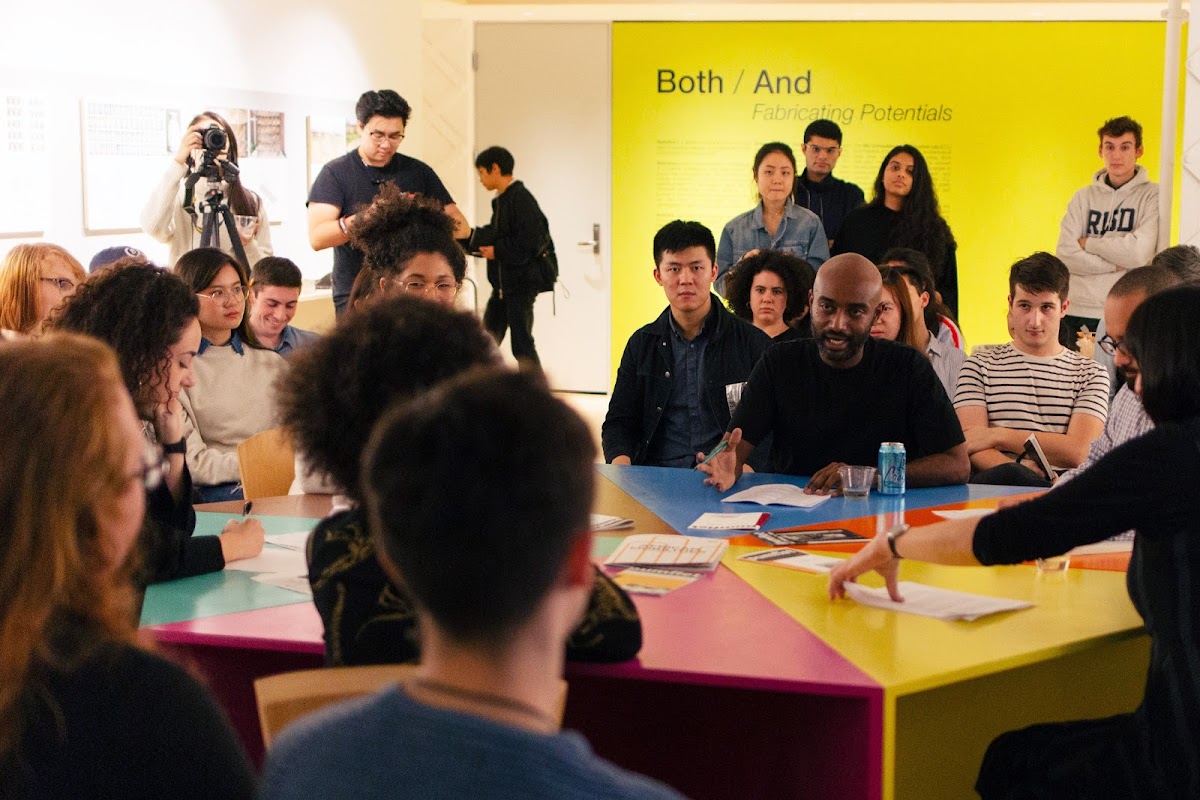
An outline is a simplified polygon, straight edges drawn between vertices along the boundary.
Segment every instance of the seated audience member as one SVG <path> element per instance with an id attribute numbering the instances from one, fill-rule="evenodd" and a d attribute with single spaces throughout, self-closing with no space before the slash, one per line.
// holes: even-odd
<path id="1" fill-rule="evenodd" d="M 258 261 L 251 270 L 249 298 L 249 325 L 260 345 L 277 353 L 286 358 L 296 350 L 309 344 L 319 338 L 317 333 L 293 327 L 290 323 L 295 315 L 302 286 L 302 275 L 296 264 L 287 258 L 268 256 Z"/>
<path id="2" fill-rule="evenodd" d="M 710 448 L 720 440 L 742 388 L 759 357 L 771 345 L 768 335 L 729 312 L 709 290 L 718 270 L 713 261 L 714 240 L 710 231 L 700 223 L 675 220 L 659 230 L 654 239 L 655 280 L 664 289 L 669 305 L 655 321 L 634 332 L 623 353 L 602 432 L 604 456 L 609 463 L 691 468 L 696 464 L 696 452 Z"/>
<path id="3" fill-rule="evenodd" d="M 962 350 L 945 345 L 930 334 L 919 309 L 914 303 L 913 284 L 909 283 L 903 268 L 882 267 L 883 295 L 879 316 L 871 330 L 871 336 L 902 342 L 916 348 L 928 357 L 949 398 L 953 398 L 960 370 L 967 356 Z"/>
<path id="4" fill-rule="evenodd" d="M 1136 391 L 1136 384 L 1139 372 L 1137 363 L 1130 354 L 1125 339 L 1129 321 L 1134 311 L 1149 297 L 1179 284 L 1180 280 L 1177 275 L 1163 268 L 1146 267 L 1126 271 L 1110 290 L 1105 302 L 1103 322 L 1109 333 L 1097 341 L 1097 349 L 1109 354 L 1125 380 L 1111 403 L 1103 432 L 1090 446 L 1087 457 L 1078 467 L 1062 474 L 1054 484 L 1059 486 L 1092 466 L 1114 449 L 1127 441 L 1141 436 L 1153 429 L 1153 423 L 1147 414 Z"/>
<path id="5" fill-rule="evenodd" d="M 466 255 L 453 238 L 454 222 L 435 200 L 404 194 L 392 184 L 383 184 L 372 204 L 355 215 L 350 230 L 350 244 L 363 255 L 363 265 L 377 277 L 374 292 L 386 295 L 404 293 L 420 295 L 448 305 L 454 304 L 466 271 Z"/>
<path id="6" fill-rule="evenodd" d="M 776 342 L 812 337 L 807 304 L 815 274 L 811 266 L 801 259 L 778 250 L 763 250 L 742 260 L 728 276 L 727 293 L 730 307 L 737 316 L 752 323 Z"/>
<path id="7" fill-rule="evenodd" d="M 255 778 L 236 738 L 212 698 L 185 670 L 138 646 L 134 590 L 130 578 L 147 487 L 162 477 L 161 453 L 148 448 L 115 358 L 106 346 L 88 337 L 53 332 L 42 339 L 0 343 L 0 539 L 0 759 L 0 793 L 6 797 L 105 800 L 112 798 L 255 798 Z"/>
<path id="8" fill-rule="evenodd" d="M 180 393 L 187 429 L 187 458 L 200 502 L 242 499 L 236 447 L 247 438 L 275 426 L 274 383 L 287 364 L 277 353 L 259 346 L 249 327 L 246 312 L 247 274 L 236 260 L 216 248 L 201 248 L 183 254 L 173 270 L 199 298 L 199 319 L 202 337 L 193 365 L 196 384 Z"/>
<path id="9" fill-rule="evenodd" d="M 730 447 L 699 469 L 709 475 L 705 482 L 723 492 L 736 482 L 748 457 L 767 434 L 775 434 L 770 471 L 811 477 L 805 490 L 812 494 L 840 490 L 839 467 L 848 464 L 875 464 L 882 442 L 903 442 L 907 455 L 907 485 L 917 487 L 966 483 L 970 470 L 962 431 L 949 400 L 928 360 L 913 348 L 869 336 L 881 301 L 882 283 L 879 270 L 861 255 L 847 254 L 831 258 L 817 274 L 810 304 L 814 339 L 772 346 L 754 369 L 730 424 Z"/>
<path id="10" fill-rule="evenodd" d="M 0 269 L 0 330 L 8 330 L 23 336 L 37 336 L 51 313 L 85 281 L 87 276 L 79 262 L 64 249 L 56 245 L 46 243 L 18 244 L 6 255 Z"/>
<path id="11" fill-rule="evenodd" d="M 966 348 L 965 339 L 949 308 L 943 303 L 932 275 L 932 268 L 927 257 L 922 252 L 910 248 L 896 247 L 888 250 L 878 264 L 882 267 L 898 267 L 908 283 L 914 306 L 922 312 L 926 330 L 943 344 L 965 352 Z"/>
<path id="12" fill-rule="evenodd" d="M 363 304 L 371 299 L 379 289 L 379 278 L 374 269 L 364 266 L 356 277 L 347 300 L 347 310 L 351 311 L 356 310 Z"/>
<path id="13" fill-rule="evenodd" d="M 997 737 L 985 754 L 976 787 L 983 800 L 1022 798 L 1087 798 L 1091 800 L 1126 800 L 1130 798 L 1194 798 L 1200 795 L 1200 674 L 1199 606 L 1191 602 L 1200 566 L 1200 544 L 1195 521 L 1200 514 L 1200 495 L 1190 489 L 1200 483 L 1200 348 L 1196 348 L 1196 332 L 1200 327 L 1200 287 L 1181 286 L 1151 296 L 1132 314 L 1124 342 L 1141 371 L 1136 387 L 1156 429 L 1117 448 L 1061 488 L 983 518 L 955 520 L 919 528 L 900 526 L 868 543 L 858 554 L 832 570 L 829 594 L 841 597 L 845 583 L 874 568 L 883 574 L 891 597 L 900 601 L 897 580 L 901 558 L 955 565 L 1010 564 L 1057 555 L 1128 529 L 1136 530 L 1127 584 L 1135 607 L 1145 620 L 1150 639 L 1150 661 L 1142 704 L 1132 713 L 1100 719 L 1036 725 Z"/>
<path id="14" fill-rule="evenodd" d="M 498 364 L 499 355 L 494 342 L 471 313 L 458 312 L 410 296 L 378 299 L 341 319 L 337 328 L 294 359 L 291 371 L 280 386 L 281 419 L 312 469 L 328 478 L 347 499 L 342 506 L 318 525 L 309 541 L 309 576 L 315 603 L 324 624 L 327 664 L 342 665 L 415 661 L 421 653 L 417 625 L 409 592 L 388 582 L 367 529 L 360 464 L 372 429 L 389 405 L 413 397 L 473 366 Z M 590 611 L 568 643 L 568 657 L 579 660 L 622 660 L 636 655 L 641 643 L 640 623 L 632 603 L 614 583 L 598 573 Z"/>
<path id="15" fill-rule="evenodd" d="M 1036 463 L 1022 464 L 1025 443 L 1032 432 L 1053 467 L 1077 467 L 1085 458 L 1091 443 L 1101 434 L 1108 411 L 1108 391 L 1105 373 L 1098 363 L 1064 347 L 1059 341 L 1059 326 L 1070 305 L 1068 295 L 1070 275 L 1063 263 L 1050 253 L 1038 252 L 1015 263 L 1010 270 L 1009 319 L 1012 342 L 968 357 L 960 373 L 954 404 L 965 435 L 973 472 L 972 482 L 1048 487 L 1054 476 L 1044 476 Z"/>
<path id="16" fill-rule="evenodd" d="M 226 562 L 259 555 L 265 534 L 259 520 L 230 521 L 219 536 L 193 536 L 196 518 L 192 503 L 192 480 L 185 460 L 186 443 L 180 393 L 196 385 L 192 366 L 201 342 L 197 297 L 178 277 L 142 260 L 126 258 L 93 275 L 52 319 L 51 327 L 92 336 L 108 344 L 116 352 L 124 382 L 141 420 L 143 434 L 149 444 L 164 449 L 167 467 L 162 480 L 146 494 L 146 517 L 142 532 L 140 583 L 151 583 L 222 570 Z"/>
<path id="17" fill-rule="evenodd" d="M 752 173 L 760 200 L 756 207 L 730 220 L 723 230 L 716 258 L 718 269 L 715 289 L 724 294 L 728 271 L 744 258 L 764 249 L 780 250 L 805 260 L 816 270 L 829 256 L 828 240 L 820 219 L 815 213 L 793 201 L 792 195 L 795 184 L 796 164 L 793 152 L 789 146 L 780 142 L 770 142 L 761 147 L 755 157 Z"/>
<path id="18" fill-rule="evenodd" d="M 898 247 L 913 248 L 926 255 L 945 303 L 957 317 L 958 311 L 958 273 L 955 239 L 948 224 L 941 214 L 933 181 L 926 159 L 916 147 L 906 144 L 892 148 L 882 161 L 874 183 L 873 200 L 847 215 L 831 250 L 833 254 L 858 253 L 878 264 L 887 249 Z"/>
<path id="19" fill-rule="evenodd" d="M 395 796 L 398 786 L 410 797 L 635 798 L 679 798 L 669 787 L 620 769 L 596 756 L 578 734 L 561 732 L 559 720 L 563 646 L 587 605 L 595 577 L 589 519 L 594 489 L 594 444 L 584 422 L 532 375 L 493 370 L 471 372 L 383 415 L 363 460 L 363 481 L 371 527 L 386 571 L 411 593 L 422 636 L 422 660 L 413 679 L 363 699 L 323 711 L 290 727 L 270 750 L 264 776 L 264 800 L 323 797 L 365 800 Z"/>
<path id="20" fill-rule="evenodd" d="M 149 261 L 144 253 L 136 248 L 129 246 L 116 246 L 103 249 L 95 254 L 89 263 L 87 270 L 89 274 L 94 273 L 112 264 L 124 259 L 132 259 L 140 261 Z"/>

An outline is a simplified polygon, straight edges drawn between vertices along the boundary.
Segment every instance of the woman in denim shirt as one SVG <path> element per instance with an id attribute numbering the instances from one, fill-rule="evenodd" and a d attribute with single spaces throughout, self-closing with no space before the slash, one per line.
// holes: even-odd
<path id="1" fill-rule="evenodd" d="M 792 197 L 796 171 L 796 161 L 790 146 L 780 142 L 770 142 L 759 148 L 754 161 L 753 172 L 761 202 L 754 208 L 732 219 L 725 227 L 721 236 L 717 256 L 718 272 L 715 289 L 724 296 L 726 276 L 731 267 L 746 257 L 768 248 L 782 251 L 806 260 L 817 270 L 830 256 L 827 239 L 820 219 L 812 212 L 794 203 Z"/>

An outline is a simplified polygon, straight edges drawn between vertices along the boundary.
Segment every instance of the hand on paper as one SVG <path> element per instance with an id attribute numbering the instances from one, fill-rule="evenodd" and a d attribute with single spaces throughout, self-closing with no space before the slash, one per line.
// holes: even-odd
<path id="1" fill-rule="evenodd" d="M 865 547 L 852 557 L 841 562 L 830 572 L 829 593 L 831 599 L 837 599 L 845 596 L 844 582 L 856 582 L 857 577 L 873 569 L 883 576 L 890 598 L 897 602 L 903 602 L 897 587 L 899 560 L 893 557 L 887 542 L 887 534 L 877 534 Z"/>
<path id="2" fill-rule="evenodd" d="M 241 520 L 231 520 L 225 525 L 219 538 L 223 555 L 226 562 L 241 560 L 257 556 L 262 552 L 265 539 L 265 531 L 260 521 L 256 519 L 243 519 Z"/>
<path id="3" fill-rule="evenodd" d="M 739 477 L 737 469 L 737 449 L 742 440 L 742 432 L 740 428 L 736 428 L 729 434 L 727 447 L 706 464 L 702 463 L 706 456 L 703 452 L 697 454 L 697 469 L 707 476 L 704 481 L 705 485 L 712 485 L 719 491 L 723 492 L 732 487 Z"/>
<path id="4" fill-rule="evenodd" d="M 842 462 L 833 462 L 815 473 L 810 479 L 805 488 L 805 493 L 810 494 L 831 495 L 838 496 L 841 491 L 841 480 L 839 468 L 847 465 Z"/>

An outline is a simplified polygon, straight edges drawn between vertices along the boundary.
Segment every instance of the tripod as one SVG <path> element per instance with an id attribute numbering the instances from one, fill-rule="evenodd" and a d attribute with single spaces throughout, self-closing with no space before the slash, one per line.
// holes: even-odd
<path id="1" fill-rule="evenodd" d="M 231 184 L 237 180 L 239 171 L 236 165 L 226 161 L 219 166 L 210 152 L 206 150 L 201 166 L 188 177 L 185 183 L 184 207 L 194 219 L 198 210 L 202 216 L 200 247 L 220 247 L 220 230 L 223 221 L 235 257 L 248 273 L 251 269 L 231 210 L 221 189 L 222 173 Z M 201 177 L 206 177 L 209 185 L 202 201 L 196 204 L 192 203 L 195 186 Z"/>

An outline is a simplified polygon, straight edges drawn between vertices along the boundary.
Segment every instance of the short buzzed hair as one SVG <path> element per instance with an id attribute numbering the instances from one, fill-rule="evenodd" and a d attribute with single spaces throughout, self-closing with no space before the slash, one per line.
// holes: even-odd
<path id="1" fill-rule="evenodd" d="M 1151 261 L 1150 266 L 1164 268 L 1174 273 L 1185 283 L 1195 283 L 1200 282 L 1200 249 L 1193 245 L 1175 245 L 1159 252 Z"/>
<path id="2" fill-rule="evenodd" d="M 1147 266 L 1126 271 L 1118 280 L 1109 291 L 1109 297 L 1127 297 L 1139 294 L 1148 297 L 1180 284 L 1180 278 L 1170 271 L 1160 267 Z"/>

